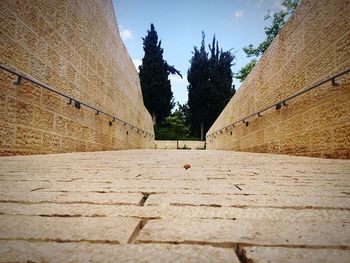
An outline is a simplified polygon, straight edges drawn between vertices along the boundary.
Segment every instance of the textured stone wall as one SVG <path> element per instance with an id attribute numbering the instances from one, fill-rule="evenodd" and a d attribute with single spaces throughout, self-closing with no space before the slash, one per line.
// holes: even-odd
<path id="1" fill-rule="evenodd" d="M 59 91 L 100 109 L 153 134 L 153 128 L 151 118 L 144 105 L 137 72 L 120 37 L 111 0 L 86 0 L 82 1 L 56 0 L 0 0 L 0 62 L 36 79 Z M 0 69 L 0 154 L 5 155 L 107 150 L 133 148 L 153 148 L 153 138 L 120 123 L 116 122 L 109 126 L 109 119 L 84 107 L 79 110 L 68 104 L 66 99 L 25 81 L 19 86 L 13 86 L 14 76 Z"/>
<path id="2" fill-rule="evenodd" d="M 249 126 L 240 124 L 211 136 L 208 135 L 244 117 L 281 100 L 288 96 L 329 76 L 344 70 L 350 67 L 350 0 L 303 0 L 292 16 L 247 78 L 208 132 L 207 137 L 207 148 L 257 152 L 283 153 L 288 154 L 320 157 L 343 158 L 350 158 L 350 73 L 337 79 L 340 87 L 332 87 L 331 83 L 324 84 L 321 88 L 314 90 L 288 102 L 288 106 L 284 107 L 279 110 L 272 109 L 264 113 L 262 117 L 254 117 L 249 119 Z"/>
<path id="3" fill-rule="evenodd" d="M 180 141 L 172 140 L 155 140 L 154 143 L 154 148 L 157 149 L 184 149 L 201 150 L 205 149 L 205 141 L 190 141 L 178 140 Z"/>

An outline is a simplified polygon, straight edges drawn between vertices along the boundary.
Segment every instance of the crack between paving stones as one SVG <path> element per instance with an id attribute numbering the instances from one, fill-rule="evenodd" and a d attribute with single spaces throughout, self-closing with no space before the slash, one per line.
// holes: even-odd
<path id="1" fill-rule="evenodd" d="M 65 180 L 57 180 L 57 182 L 71 182 L 83 179 L 84 178 L 71 178 L 73 179 Z"/>
<path id="2" fill-rule="evenodd" d="M 19 241 L 38 242 L 47 242 L 66 243 L 83 243 L 102 244 L 120 244 L 120 242 L 115 240 L 93 240 L 83 239 L 75 240 L 65 239 L 45 238 L 0 238 L 1 241 Z"/>
<path id="3" fill-rule="evenodd" d="M 300 245 L 294 244 L 296 245 L 290 244 L 263 244 L 245 243 L 238 243 L 239 247 L 243 248 L 244 247 L 266 247 L 285 248 L 295 248 L 314 249 L 333 249 L 346 250 L 350 250 L 350 246 L 346 245 Z"/>
<path id="4" fill-rule="evenodd" d="M 254 260 L 250 258 L 247 257 L 246 253 L 246 249 L 242 248 L 241 247 L 239 244 L 235 250 L 235 253 L 238 259 L 241 263 L 254 263 Z"/>
<path id="5" fill-rule="evenodd" d="M 47 203 L 54 204 L 83 204 L 102 205 L 116 205 L 125 206 L 129 205 L 136 206 L 138 205 L 134 203 L 125 203 L 121 202 L 111 203 L 99 203 L 87 201 L 71 201 L 67 202 L 51 201 L 28 201 L 10 200 L 0 200 L 0 203 L 7 203 L 24 204 L 28 205 L 39 204 L 43 204 Z"/>
<path id="6" fill-rule="evenodd" d="M 50 217 L 63 217 L 70 218 L 89 217 L 107 217 L 107 215 L 101 214 L 84 215 L 78 214 L 26 214 L 12 213 L 8 214 L 1 212 L 0 211 L 0 215 L 13 216 L 25 216 L 29 217 L 31 216 Z M 132 218 L 140 219 L 157 220 L 162 219 L 162 217 L 158 216 L 153 216 L 149 217 L 139 216 L 127 215 L 120 214 L 116 215 L 119 217 Z M 233 219 L 231 220 L 235 220 L 235 218 L 228 218 L 228 220 Z M 221 218 L 212 218 L 215 219 L 219 219 Z M 223 218 L 221 219 L 226 219 L 227 218 Z"/>
<path id="7" fill-rule="evenodd" d="M 70 218 L 75 217 L 106 217 L 106 215 L 95 214 L 91 215 L 72 214 L 40 214 L 37 216 L 44 217 L 66 217 Z M 37 215 L 32 215 L 35 216 Z"/>
<path id="8" fill-rule="evenodd" d="M 142 218 L 139 222 L 135 228 L 128 241 L 127 244 L 133 244 L 139 235 L 144 226 L 146 225 L 149 220 L 152 220 L 149 218 Z"/>
<path id="9" fill-rule="evenodd" d="M 175 206 L 186 206 L 201 207 L 218 207 L 216 208 L 222 207 L 222 205 L 216 204 L 192 204 L 176 203 L 170 203 L 170 205 Z"/>
<path id="10" fill-rule="evenodd" d="M 242 187 L 241 189 L 238 185 L 235 184 L 234 186 L 241 191 L 242 191 Z"/>
<path id="11" fill-rule="evenodd" d="M 202 241 L 192 240 L 174 241 L 170 241 L 150 240 L 138 240 L 133 244 L 163 244 L 182 245 L 196 245 L 209 246 L 223 248 L 231 248 L 236 249 L 238 245 L 237 243 L 233 242 L 218 242 Z"/>
<path id="12" fill-rule="evenodd" d="M 58 217 L 71 218 L 88 217 L 106 217 L 106 215 L 102 214 L 83 215 L 79 214 L 25 214 L 13 213 L 7 214 L 0 212 L 0 215 L 13 216 L 25 216 L 29 217 L 32 216 L 49 217 Z"/>
<path id="13" fill-rule="evenodd" d="M 143 196 L 140 201 L 137 205 L 138 206 L 144 206 L 145 203 L 148 198 L 151 194 L 152 193 L 148 193 L 144 192 L 142 194 Z"/>
<path id="14" fill-rule="evenodd" d="M 0 179 L 0 181 L 9 182 L 25 182 L 23 181 L 28 182 L 26 181 L 33 182 L 50 182 L 50 180 L 33 180 L 19 179 L 21 180 L 14 179 L 16 180 L 6 179 L 7 180 Z"/>
<path id="15" fill-rule="evenodd" d="M 350 208 L 336 207 L 327 207 L 307 206 L 266 206 L 246 205 L 234 205 L 224 206 L 217 204 L 197 204 L 177 203 L 170 203 L 170 205 L 175 206 L 182 206 L 203 207 L 222 207 L 243 208 L 252 208 L 256 209 L 267 208 L 284 209 L 299 210 L 309 209 L 314 210 L 339 210 L 350 211 Z M 150 204 L 150 206 L 156 206 L 156 204 Z"/>
<path id="16" fill-rule="evenodd" d="M 29 191 L 31 192 L 36 191 L 46 189 L 48 188 L 36 188 Z"/>

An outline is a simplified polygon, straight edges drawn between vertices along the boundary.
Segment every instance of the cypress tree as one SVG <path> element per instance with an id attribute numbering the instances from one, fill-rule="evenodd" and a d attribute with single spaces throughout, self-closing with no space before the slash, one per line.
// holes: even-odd
<path id="1" fill-rule="evenodd" d="M 144 56 L 142 60 L 142 64 L 139 68 L 139 74 L 141 87 L 145 106 L 152 116 L 153 126 L 162 121 L 171 114 L 171 110 L 174 106 L 173 94 L 171 90 L 171 84 L 168 78 L 169 74 L 177 74 L 182 77 L 179 71 L 174 68 L 174 66 L 169 66 L 163 58 L 163 49 L 161 46 L 161 41 L 158 41 L 158 35 L 153 24 L 151 24 L 146 36 L 143 41 Z"/>
<path id="2" fill-rule="evenodd" d="M 233 74 L 231 68 L 234 56 L 230 51 L 224 51 L 219 48 L 218 41 L 213 37 L 212 45 L 209 45 L 210 55 L 205 51 L 205 35 L 202 31 L 202 37 L 201 48 L 194 47 L 193 56 L 190 61 L 191 65 L 188 71 L 188 80 L 189 84 L 188 89 L 188 104 L 190 111 L 192 130 L 193 135 L 200 135 L 201 139 L 204 140 L 204 135 L 209 129 L 236 91 L 232 85 L 232 80 Z"/>
<path id="3" fill-rule="evenodd" d="M 202 40 L 200 49 L 194 46 L 193 56 L 190 61 L 191 65 L 188 71 L 188 80 L 189 84 L 188 89 L 188 105 L 190 109 L 192 121 L 192 129 L 194 135 L 200 135 L 203 141 L 204 135 L 204 127 L 207 126 L 207 122 L 210 109 L 209 104 L 208 106 L 209 98 L 210 85 L 209 80 L 209 63 L 208 54 L 205 49 L 205 35 L 202 31 Z"/>

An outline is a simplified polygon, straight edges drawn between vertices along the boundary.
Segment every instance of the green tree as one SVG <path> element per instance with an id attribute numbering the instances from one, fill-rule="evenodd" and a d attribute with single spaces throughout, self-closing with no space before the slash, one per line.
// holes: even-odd
<path id="1" fill-rule="evenodd" d="M 160 122 L 170 115 L 171 111 L 174 106 L 173 94 L 171 90 L 171 84 L 169 78 L 169 74 L 177 74 L 182 78 L 180 73 L 174 66 L 170 66 L 163 58 L 163 49 L 161 46 L 161 41 L 158 41 L 158 35 L 153 24 L 151 24 L 146 36 L 143 41 L 144 56 L 142 60 L 142 64 L 139 68 L 139 73 L 140 81 L 144 102 L 147 109 L 152 115 L 153 124 L 156 125 L 158 121 Z"/>
<path id="2" fill-rule="evenodd" d="M 200 49 L 194 47 L 193 55 L 190 61 L 190 66 L 187 77 L 189 82 L 188 91 L 188 103 L 190 110 L 191 114 L 191 118 L 192 130 L 193 135 L 201 135 L 201 139 L 203 139 L 204 128 L 204 124 L 208 118 L 209 112 L 208 106 L 210 85 L 209 80 L 209 61 L 208 54 L 205 49 L 205 35 L 202 31 L 202 40 Z"/>
<path id="3" fill-rule="evenodd" d="M 188 104 L 191 118 L 192 134 L 196 136 L 200 135 L 200 136 L 203 141 L 205 134 L 216 119 L 235 92 L 234 88 L 232 85 L 232 78 L 233 74 L 231 68 L 234 55 L 229 51 L 220 50 L 214 35 L 212 44 L 209 48 L 210 52 L 210 58 L 205 48 L 205 35 L 202 31 L 202 40 L 200 49 L 194 47 L 193 55 L 190 61 L 190 67 L 188 71 L 188 80 L 189 84 L 188 89 Z"/>
<path id="4" fill-rule="evenodd" d="M 252 60 L 247 64 L 239 70 L 239 71 L 235 76 L 235 78 L 239 79 L 242 83 L 248 75 L 256 64 L 258 60 L 254 59 Z"/>
<path id="5" fill-rule="evenodd" d="M 205 129 L 205 134 L 207 131 L 214 122 L 225 107 L 234 94 L 235 92 L 234 86 L 232 84 L 233 74 L 231 68 L 235 57 L 231 50 L 227 51 L 223 51 L 222 49 L 219 49 L 218 41 L 216 41 L 215 34 L 212 41 L 212 45 L 209 45 L 210 54 L 209 63 L 209 72 L 210 94 L 209 101 L 210 109 L 208 123 L 207 127 Z"/>
<path id="6" fill-rule="evenodd" d="M 299 2 L 299 0 L 284 0 L 282 4 L 283 8 L 282 10 L 272 15 L 269 10 L 267 14 L 264 19 L 267 20 L 272 18 L 271 25 L 265 28 L 266 39 L 259 44 L 255 47 L 251 44 L 243 48 L 243 51 L 246 53 L 247 57 L 260 57 L 264 53 L 285 24 L 289 16 L 293 13 Z M 240 70 L 234 77 L 238 79 L 242 82 L 248 75 L 257 63 L 257 59 L 253 59 L 253 60 L 243 67 Z"/>
<path id="7" fill-rule="evenodd" d="M 178 103 L 178 108 L 169 116 L 165 118 L 164 122 L 155 126 L 156 139 L 175 140 L 181 139 L 181 140 L 189 138 L 190 126 L 188 120 L 188 108 L 185 103 L 183 106 Z"/>

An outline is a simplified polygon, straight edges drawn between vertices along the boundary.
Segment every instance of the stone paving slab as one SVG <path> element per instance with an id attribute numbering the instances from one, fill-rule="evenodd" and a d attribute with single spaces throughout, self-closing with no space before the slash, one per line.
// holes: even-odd
<path id="1" fill-rule="evenodd" d="M 188 205 L 190 206 L 194 206 L 231 207 L 229 206 L 236 207 L 285 207 L 306 208 L 310 207 L 321 208 L 329 208 L 350 209 L 350 200 L 349 196 L 340 197 L 318 196 L 317 198 L 308 196 L 295 196 L 283 195 L 274 193 L 269 195 L 268 194 L 252 195 L 205 195 L 191 194 L 189 199 L 189 194 L 165 194 L 151 195 L 147 203 L 149 206 L 153 205 L 168 204 L 180 206 Z"/>
<path id="2" fill-rule="evenodd" d="M 134 218 L 118 217 L 111 217 L 107 218 L 93 215 L 90 217 L 75 217 L 39 216 L 9 215 L 0 215 L 0 240 L 35 240 L 63 242 L 74 241 L 85 241 L 93 243 L 113 243 L 117 244 L 122 243 L 127 243 L 131 235 L 139 222 L 139 220 Z"/>
<path id="3" fill-rule="evenodd" d="M 296 262 L 301 263 L 315 263 L 326 262 L 333 263 L 344 262 L 348 262 L 350 258 L 350 250 L 328 249 L 314 249 L 292 248 L 287 248 L 265 247 L 247 247 L 246 249 L 248 257 L 253 258 L 255 262 L 264 263 L 282 262 L 285 263 L 292 263 Z"/>
<path id="4" fill-rule="evenodd" d="M 152 206 L 116 205 L 76 204 L 42 203 L 36 204 L 25 204 L 1 203 L 0 208 L 0 214 L 10 215 L 45 216 L 75 216 L 86 217 L 97 216 L 104 217 L 113 217 L 153 218 L 174 219 L 172 218 L 188 219 L 226 219 L 230 220 L 235 219 L 260 219 L 268 221 L 277 221 L 282 219 L 288 219 L 288 222 L 295 222 L 299 223 L 306 222 L 317 222 L 321 224 L 324 222 L 335 223 L 350 223 L 350 211 L 338 209 L 297 209 L 275 208 L 245 208 L 225 207 L 225 209 L 213 207 L 208 207 L 200 206 L 196 207 L 188 206 L 170 206 L 166 205 Z"/>
<path id="5" fill-rule="evenodd" d="M 93 244 L 83 243 L 59 243 L 15 241 L 0 241 L 0 253 L 2 256 L 0 262 L 22 261 L 41 262 L 55 262 L 59 263 L 64 262 L 123 262 L 127 263 L 132 262 L 157 262 L 161 263 L 166 262 L 213 262 L 213 258 L 217 262 L 240 263 L 232 249 L 222 248 L 217 248 L 208 246 L 188 245 L 147 244 L 127 245 Z"/>
<path id="6" fill-rule="evenodd" d="M 145 226 L 136 241 L 141 243 L 150 242 L 191 242 L 196 243 L 196 242 L 244 244 L 254 244 L 276 246 L 327 246 L 336 247 L 347 246 L 350 242 L 350 224 L 346 223 L 308 222 L 309 221 L 299 222 L 292 222 L 288 220 L 269 221 L 262 219 L 237 219 L 227 220 L 183 219 L 179 218 L 177 219 L 170 219 L 152 220 Z"/>
<path id="7" fill-rule="evenodd" d="M 5 201 L 9 202 L 26 203 L 39 203 L 43 202 L 60 203 L 80 203 L 103 204 L 111 205 L 126 204 L 138 204 L 143 196 L 138 193 L 129 194 L 125 193 L 107 193 L 103 195 L 101 193 L 93 192 L 85 192 L 81 191 L 69 192 L 42 192 L 34 191 L 36 192 L 26 191 L 8 191 L 8 190 L 0 193 L 0 203 Z"/>
<path id="8" fill-rule="evenodd" d="M 0 245 L 1 261 L 61 261 L 160 262 L 170 261 L 195 262 L 239 262 L 234 252 L 237 247 L 246 249 L 247 255 L 256 262 L 318 262 L 347 262 L 350 243 L 350 160 L 334 160 L 278 155 L 214 151 L 129 150 L 125 151 L 59 154 L 35 156 L 0 157 Z M 192 168 L 186 170 L 182 167 L 189 162 Z"/>

